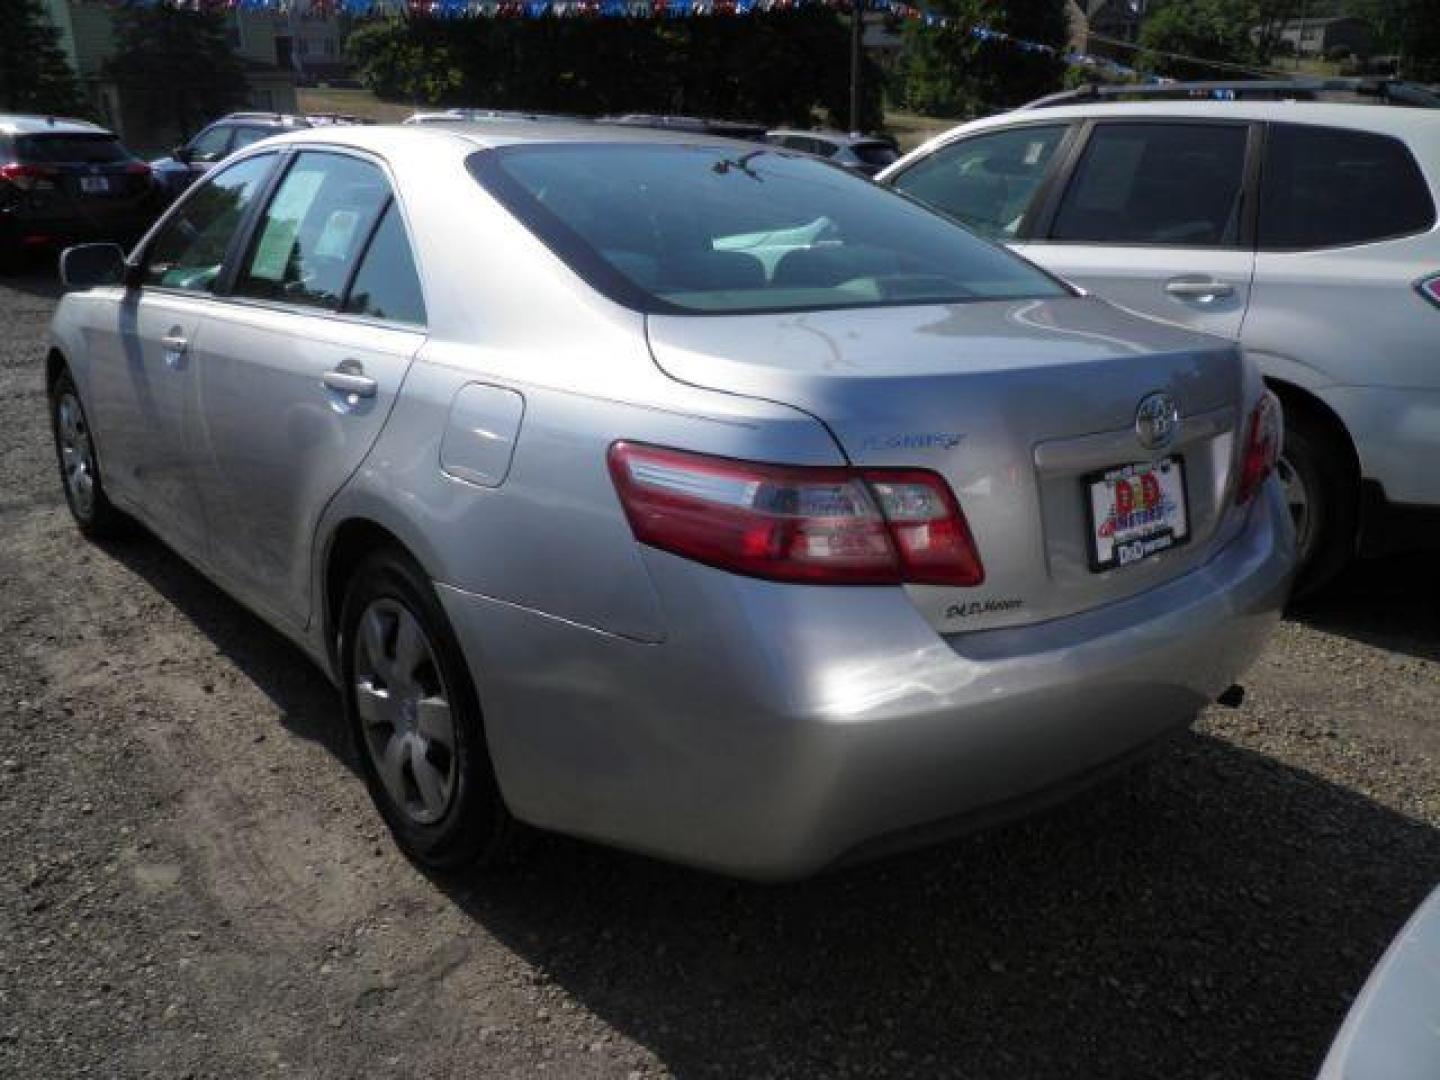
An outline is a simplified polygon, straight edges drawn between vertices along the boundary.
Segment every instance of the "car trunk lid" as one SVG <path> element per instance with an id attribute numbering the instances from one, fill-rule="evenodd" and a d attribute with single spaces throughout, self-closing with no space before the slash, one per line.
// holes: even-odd
<path id="1" fill-rule="evenodd" d="M 1228 343 L 1133 317 L 1092 298 L 1059 299 L 716 316 L 651 316 L 647 325 L 653 353 L 662 370 L 686 383 L 782 402 L 803 409 L 827 425 L 851 463 L 862 467 L 927 467 L 946 477 L 965 512 L 985 566 L 985 582 L 976 588 L 906 586 L 914 602 L 936 628 L 948 633 L 1048 620 L 1132 596 L 1194 568 L 1230 533 L 1236 515 L 1226 514 L 1242 397 L 1242 365 L 1237 351 Z M 1187 536 L 1168 550 L 1116 568 L 1095 569 L 1088 483 L 1110 469 L 1169 458 L 1183 468 Z M 1137 438 L 1137 405 L 1156 393 L 1173 398 L 1182 417 L 1177 437 L 1161 451 L 1143 447 Z"/>

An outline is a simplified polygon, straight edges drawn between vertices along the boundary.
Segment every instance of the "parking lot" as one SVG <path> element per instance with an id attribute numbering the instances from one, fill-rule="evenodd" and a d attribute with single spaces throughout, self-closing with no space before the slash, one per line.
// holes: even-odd
<path id="1" fill-rule="evenodd" d="M 45 327 L 59 290 L 41 273 L 0 281 L 0 654 L 0 850 L 0 1076 L 589 1076 L 1312 1077 L 1353 995 L 1399 926 L 1440 878 L 1440 572 L 1432 555 L 1362 565 L 1283 626 L 1249 676 L 1243 708 L 1217 709 L 1135 772 L 1032 821 L 789 887 L 749 886 L 562 839 L 540 839 L 519 867 L 457 883 L 428 879 L 399 856 L 371 807 L 339 728 L 337 702 L 324 678 L 279 637 L 152 540 L 92 547 L 75 533 L 59 491 L 42 386 Z"/>

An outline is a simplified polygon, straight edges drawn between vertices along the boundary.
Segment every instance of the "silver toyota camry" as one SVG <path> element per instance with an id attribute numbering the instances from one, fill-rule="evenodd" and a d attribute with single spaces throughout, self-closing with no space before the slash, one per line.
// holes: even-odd
<path id="1" fill-rule="evenodd" d="M 210 172 L 128 255 L 104 245 L 69 249 L 46 373 L 64 491 L 82 532 L 97 537 L 136 519 L 301 647 L 337 682 L 370 791 L 402 848 L 423 865 L 454 868 L 496 858 L 526 823 L 743 876 L 780 879 L 951 832 L 1055 797 L 1187 722 L 1239 678 L 1276 622 L 1293 567 L 1292 529 L 1272 469 L 1282 432 L 1278 406 L 1231 344 L 1132 316 L 1075 290 L 918 205 L 819 161 L 777 149 L 638 129 L 514 123 L 305 130 L 253 145 Z"/>

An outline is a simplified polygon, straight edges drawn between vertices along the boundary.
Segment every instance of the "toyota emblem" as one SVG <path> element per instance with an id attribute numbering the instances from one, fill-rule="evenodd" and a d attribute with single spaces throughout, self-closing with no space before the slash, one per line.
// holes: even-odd
<path id="1" fill-rule="evenodd" d="M 1180 414 L 1178 402 L 1169 393 L 1155 392 L 1145 396 L 1138 404 L 1135 417 L 1135 429 L 1138 442 L 1147 449 L 1154 450 L 1164 449 L 1174 442 L 1180 427 Z"/>

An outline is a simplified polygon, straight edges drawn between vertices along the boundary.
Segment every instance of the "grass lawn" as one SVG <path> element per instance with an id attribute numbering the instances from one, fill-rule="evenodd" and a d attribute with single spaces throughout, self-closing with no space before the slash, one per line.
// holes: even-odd
<path id="1" fill-rule="evenodd" d="M 909 151 L 930 138 L 960 124 L 961 120 L 930 117 L 899 111 L 891 110 L 885 114 L 886 128 L 895 137 L 902 151 Z"/>
<path id="2" fill-rule="evenodd" d="M 368 91 L 357 89 L 299 88 L 297 92 L 299 111 L 303 113 L 339 113 L 353 115 L 383 123 L 399 122 L 425 106 L 412 106 L 381 101 Z"/>

